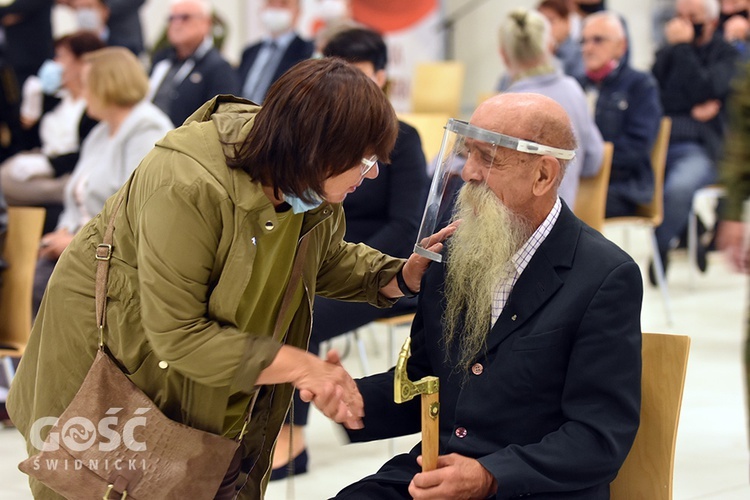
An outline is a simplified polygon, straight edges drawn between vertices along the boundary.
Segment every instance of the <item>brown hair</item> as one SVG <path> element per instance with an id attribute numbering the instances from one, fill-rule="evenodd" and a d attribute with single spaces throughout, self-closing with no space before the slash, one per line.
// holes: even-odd
<path id="1" fill-rule="evenodd" d="M 79 31 L 74 33 L 66 35 L 56 40 L 55 47 L 65 47 L 77 58 L 81 58 L 84 54 L 98 50 L 105 47 L 104 43 L 96 33 L 89 31 Z"/>
<path id="2" fill-rule="evenodd" d="M 398 131 L 398 122 L 394 111 L 383 92 L 359 70 L 336 58 L 303 61 L 292 68 L 273 84 L 245 142 L 236 146 L 234 156 L 227 159 L 228 166 L 243 169 L 255 180 L 266 186 L 273 187 L 276 195 L 280 192 L 291 194 L 310 202 L 309 190 L 322 197 L 324 181 L 328 178 L 345 172 L 359 165 L 362 158 L 374 154 L 382 161 L 388 162 Z"/>
<path id="3" fill-rule="evenodd" d="M 547 9 L 555 13 L 560 18 L 566 19 L 570 16 L 570 11 L 568 6 L 564 0 L 544 0 L 538 5 L 536 10 Z"/>
<path id="4" fill-rule="evenodd" d="M 136 57 L 127 49 L 120 47 L 108 47 L 84 55 L 84 61 L 91 64 L 87 84 L 90 95 L 98 99 L 105 105 L 134 106 L 144 98 L 148 90 L 148 78 L 142 66 Z"/>

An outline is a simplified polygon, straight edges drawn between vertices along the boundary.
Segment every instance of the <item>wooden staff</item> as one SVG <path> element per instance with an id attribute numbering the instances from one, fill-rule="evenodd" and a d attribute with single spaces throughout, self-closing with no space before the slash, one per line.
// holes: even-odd
<path id="1" fill-rule="evenodd" d="M 394 377 L 394 401 L 399 404 L 410 400 L 421 394 L 422 459 L 422 468 L 423 472 L 436 469 L 439 445 L 439 379 L 434 376 L 427 376 L 416 382 L 409 381 L 405 363 L 410 356 L 410 344 L 411 338 L 407 337 L 400 351 Z"/>

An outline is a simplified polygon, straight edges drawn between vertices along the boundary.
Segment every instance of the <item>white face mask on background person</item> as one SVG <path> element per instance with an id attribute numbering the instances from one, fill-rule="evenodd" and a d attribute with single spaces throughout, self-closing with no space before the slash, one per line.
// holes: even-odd
<path id="1" fill-rule="evenodd" d="M 76 10 L 76 18 L 78 29 L 88 31 L 100 31 L 103 25 L 102 21 L 99 16 L 99 13 L 94 8 L 82 8 Z"/>
<path id="2" fill-rule="evenodd" d="M 263 10 L 260 15 L 260 20 L 263 25 L 270 33 L 274 34 L 283 33 L 291 28 L 293 19 L 292 11 L 288 9 L 270 7 Z"/>
<path id="3" fill-rule="evenodd" d="M 347 17 L 347 3 L 343 0 L 321 0 L 318 7 L 318 14 L 323 20 L 328 21 L 341 19 Z"/>
<path id="4" fill-rule="evenodd" d="M 61 88 L 63 77 L 63 66 L 59 63 L 53 60 L 45 60 L 45 61 L 40 68 L 37 75 L 40 79 L 42 91 L 46 94 L 53 94 Z"/>

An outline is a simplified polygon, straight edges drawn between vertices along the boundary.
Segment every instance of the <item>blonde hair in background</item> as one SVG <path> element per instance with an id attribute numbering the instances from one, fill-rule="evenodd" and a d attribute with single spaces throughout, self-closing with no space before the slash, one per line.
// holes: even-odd
<path id="1" fill-rule="evenodd" d="M 515 68 L 528 68 L 549 62 L 549 52 L 551 32 L 549 23 L 545 17 L 537 11 L 524 8 L 517 8 L 512 10 L 502 22 L 499 31 L 501 48 L 504 52 L 510 65 Z"/>
<path id="2" fill-rule="evenodd" d="M 90 95 L 101 101 L 103 105 L 133 106 L 145 98 L 148 88 L 148 78 L 140 62 L 129 50 L 121 47 L 108 47 L 84 55 L 84 62 L 91 64 L 88 76 L 88 90 Z"/>

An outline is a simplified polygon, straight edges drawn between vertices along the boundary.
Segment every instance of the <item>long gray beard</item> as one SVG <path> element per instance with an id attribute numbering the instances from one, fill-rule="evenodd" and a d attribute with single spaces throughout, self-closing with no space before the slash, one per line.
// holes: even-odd
<path id="1" fill-rule="evenodd" d="M 458 341 L 459 355 L 453 370 L 467 374 L 470 367 L 485 348 L 487 337 L 491 326 L 493 293 L 498 284 L 516 272 L 511 259 L 531 234 L 530 224 L 523 218 L 510 211 L 485 184 L 466 183 L 461 189 L 457 199 L 454 219 L 462 219 L 461 223 L 451 239 L 447 262 L 447 273 L 445 285 L 446 306 L 443 317 L 444 333 L 447 360 L 451 344 Z"/>

